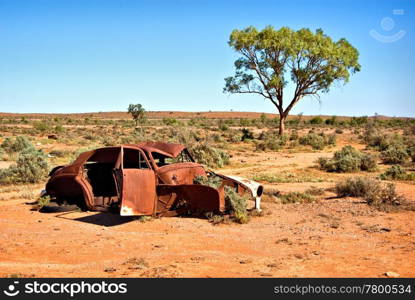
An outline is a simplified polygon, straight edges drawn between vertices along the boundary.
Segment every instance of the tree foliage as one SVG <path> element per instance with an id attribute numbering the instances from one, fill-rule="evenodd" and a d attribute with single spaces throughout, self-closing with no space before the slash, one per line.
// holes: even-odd
<path id="1" fill-rule="evenodd" d="M 284 130 L 284 121 L 295 104 L 305 96 L 309 95 L 319 97 L 319 94 L 328 92 L 334 82 L 347 83 L 351 74 L 360 70 L 358 59 L 359 53 L 347 40 L 343 38 L 335 42 L 320 29 L 314 33 L 306 28 L 296 31 L 284 26 L 277 31 L 271 25 L 260 31 L 252 26 L 242 30 L 234 30 L 230 36 L 229 45 L 242 56 L 235 61 L 235 75 L 225 78 L 224 92 L 244 94 L 258 94 L 271 101 L 276 107 L 280 115 L 280 135 Z M 284 92 L 290 80 L 295 85 L 294 93 L 286 103 Z"/>
<path id="2" fill-rule="evenodd" d="M 128 108 L 128 113 L 131 114 L 131 115 L 134 120 L 136 124 L 136 125 L 145 123 L 146 119 L 146 112 L 144 108 L 141 104 L 130 104 Z"/>

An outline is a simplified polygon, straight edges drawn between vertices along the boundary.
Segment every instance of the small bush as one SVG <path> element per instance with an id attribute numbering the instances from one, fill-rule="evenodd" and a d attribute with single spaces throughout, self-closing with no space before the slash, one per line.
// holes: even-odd
<path id="1" fill-rule="evenodd" d="M 314 133 L 310 133 L 306 135 L 301 137 L 299 140 L 300 144 L 303 145 L 310 145 L 313 149 L 317 150 L 321 150 L 324 148 L 325 144 L 324 138 L 320 135 Z"/>
<path id="2" fill-rule="evenodd" d="M 384 162 L 390 164 L 401 164 L 406 162 L 409 158 L 407 151 L 403 145 L 389 145 L 387 149 L 381 152 L 381 157 Z"/>
<path id="3" fill-rule="evenodd" d="M 309 120 L 310 125 L 311 124 L 321 124 L 323 123 L 323 119 L 320 117 L 315 117 Z"/>
<path id="4" fill-rule="evenodd" d="M 26 136 L 18 136 L 14 139 L 13 139 L 9 137 L 6 138 L 1 145 L 1 149 L 2 148 L 7 152 L 20 152 L 26 149 L 31 148 L 35 149 L 33 145 Z"/>
<path id="5" fill-rule="evenodd" d="M 205 143 L 197 143 L 190 145 L 189 150 L 191 153 L 193 158 L 198 162 L 206 165 L 210 167 L 216 167 L 220 168 L 228 164 L 229 164 L 230 157 L 228 153 L 222 150 L 213 147 Z"/>
<path id="6" fill-rule="evenodd" d="M 290 192 L 279 197 L 281 201 L 283 204 L 296 203 L 310 203 L 314 201 L 315 201 L 315 199 L 312 195 L 308 193 L 294 192 Z"/>
<path id="7" fill-rule="evenodd" d="M 27 148 L 20 153 L 15 164 L 6 169 L 0 171 L 0 183 L 37 183 L 47 177 L 49 167 L 48 164 L 47 159 L 44 153 L 33 148 Z"/>
<path id="8" fill-rule="evenodd" d="M 231 215 L 231 221 L 242 224 L 249 222 L 249 217 L 247 209 L 247 197 L 239 195 L 232 187 L 226 186 L 224 187 L 225 197 L 225 201 L 226 209 Z M 223 180 L 218 176 L 213 175 L 212 173 L 207 176 L 198 176 L 194 178 L 194 183 L 209 186 L 216 189 L 220 187 Z M 224 216 L 220 215 L 215 215 L 211 213 L 207 213 L 206 217 L 207 216 L 210 222 L 214 224 L 214 225 L 225 222 L 227 220 Z"/>
<path id="9" fill-rule="evenodd" d="M 50 196 L 49 195 L 45 195 L 47 196 L 39 197 L 37 200 L 37 204 L 39 209 L 49 204 L 51 200 Z"/>
<path id="10" fill-rule="evenodd" d="M 54 129 L 55 134 L 56 133 L 60 133 L 64 132 L 64 127 L 61 125 L 56 125 Z"/>
<path id="11" fill-rule="evenodd" d="M 274 131 L 269 131 L 265 132 L 262 132 L 258 139 L 261 141 L 255 141 L 255 149 L 258 151 L 263 151 L 270 150 L 275 151 L 280 149 L 287 144 L 288 137 L 286 135 L 282 136 L 276 135 L 278 134 Z"/>
<path id="12" fill-rule="evenodd" d="M 218 176 L 210 175 L 206 176 L 196 176 L 194 179 L 194 183 L 208 186 L 212 187 L 216 189 L 222 184 L 222 179 Z"/>
<path id="13" fill-rule="evenodd" d="M 311 187 L 305 191 L 305 193 L 311 195 L 316 196 L 323 195 L 325 191 L 323 188 L 320 188 L 313 186 Z"/>
<path id="14" fill-rule="evenodd" d="M 408 174 L 401 166 L 397 165 L 394 165 L 389 168 L 382 174 L 380 175 L 380 179 L 385 180 L 415 180 L 415 173 Z"/>
<path id="15" fill-rule="evenodd" d="M 401 135 L 396 134 L 392 135 L 386 135 L 375 127 L 373 124 L 367 124 L 365 131 L 362 136 L 362 140 L 370 147 L 380 151 L 384 151 L 391 146 L 395 147 L 396 146 L 404 146 L 404 140 Z"/>
<path id="16" fill-rule="evenodd" d="M 377 170 L 377 167 L 376 156 L 372 155 L 368 153 L 363 153 L 362 155 L 360 169 L 363 171 L 367 171 L 372 172 Z"/>
<path id="17" fill-rule="evenodd" d="M 367 195 L 371 189 L 379 189 L 380 183 L 373 179 L 365 177 L 351 177 L 337 183 L 335 187 L 335 191 L 338 197 L 348 197 L 346 196 L 355 197 L 363 197 Z"/>
<path id="18" fill-rule="evenodd" d="M 233 219 L 238 223 L 243 224 L 247 223 L 249 220 L 249 216 L 246 208 L 247 206 L 247 198 L 248 197 L 239 195 L 234 189 L 228 186 L 225 186 L 225 202 L 229 209 L 233 215 Z"/>
<path id="19" fill-rule="evenodd" d="M 296 130 L 292 130 L 290 135 L 289 138 L 290 141 L 298 140 L 299 136 L 297 131 Z"/>
<path id="20" fill-rule="evenodd" d="M 402 196 L 397 194 L 396 191 L 395 184 L 389 183 L 385 186 L 383 186 L 379 189 L 373 189 L 369 190 L 369 192 L 365 197 L 365 199 L 369 205 L 374 206 L 379 209 L 384 210 L 388 210 L 388 206 L 397 206 L 402 204 L 406 202 L 406 199 Z"/>
<path id="21" fill-rule="evenodd" d="M 45 121 L 41 121 L 37 122 L 34 122 L 33 124 L 33 128 L 38 131 L 42 132 L 42 133 L 47 131 L 51 129 L 50 128 L 49 124 Z"/>
<path id="22" fill-rule="evenodd" d="M 299 139 L 299 143 L 303 145 L 309 145 L 315 150 L 320 150 L 324 149 L 325 146 L 332 145 L 336 145 L 336 134 L 326 135 L 323 133 L 317 134 L 313 132 L 311 132 L 304 136 L 303 136 Z"/>
<path id="23" fill-rule="evenodd" d="M 335 190 L 337 195 L 341 197 L 349 196 L 354 197 L 363 197 L 369 205 L 373 206 L 382 211 L 390 211 L 397 208 L 398 206 L 402 209 L 410 210 L 414 210 L 414 206 L 408 203 L 404 197 L 396 193 L 395 185 L 391 183 L 386 184 L 386 185 L 379 181 L 374 179 L 362 177 L 358 177 L 354 178 L 348 178 L 345 180 L 336 184 Z"/>
<path id="24" fill-rule="evenodd" d="M 319 158 L 318 161 L 320 168 L 328 172 L 355 172 L 360 170 L 365 171 L 375 171 L 377 167 L 376 159 L 372 154 L 362 153 L 349 145 L 344 147 L 339 151 L 335 152 L 332 159 L 323 158 Z"/>
<path id="25" fill-rule="evenodd" d="M 172 126 L 177 124 L 179 122 L 174 118 L 168 118 L 164 117 L 162 120 L 163 124 L 168 126 Z"/>
<path id="26" fill-rule="evenodd" d="M 242 128 L 244 129 L 241 129 L 242 135 L 241 141 L 250 140 L 254 139 L 253 132 L 250 130 L 246 128 Z"/>

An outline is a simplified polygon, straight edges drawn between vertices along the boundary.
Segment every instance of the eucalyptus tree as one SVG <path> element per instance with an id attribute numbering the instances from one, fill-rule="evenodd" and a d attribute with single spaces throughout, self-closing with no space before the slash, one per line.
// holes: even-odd
<path id="1" fill-rule="evenodd" d="M 284 134 L 285 120 L 294 106 L 306 96 L 315 96 L 319 101 L 321 93 L 327 93 L 334 82 L 347 83 L 351 74 L 360 71 L 360 66 L 358 62 L 359 53 L 344 37 L 335 42 L 320 29 L 313 32 L 305 27 L 296 31 L 284 26 L 277 30 L 269 26 L 260 31 L 251 26 L 241 30 L 235 30 L 230 34 L 229 44 L 240 56 L 235 62 L 235 75 L 225 78 L 224 92 L 242 94 L 257 94 L 272 102 L 275 106 L 279 114 L 279 135 Z M 291 80 L 293 92 L 288 95 L 287 88 Z"/>

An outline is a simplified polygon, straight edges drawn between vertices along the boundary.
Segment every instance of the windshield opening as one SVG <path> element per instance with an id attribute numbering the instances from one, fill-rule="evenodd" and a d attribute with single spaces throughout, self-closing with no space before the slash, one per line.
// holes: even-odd
<path id="1" fill-rule="evenodd" d="M 151 154 L 157 166 L 160 167 L 176 163 L 190 162 L 194 162 L 185 148 L 179 155 L 173 158 L 169 157 L 157 152 L 152 152 Z"/>

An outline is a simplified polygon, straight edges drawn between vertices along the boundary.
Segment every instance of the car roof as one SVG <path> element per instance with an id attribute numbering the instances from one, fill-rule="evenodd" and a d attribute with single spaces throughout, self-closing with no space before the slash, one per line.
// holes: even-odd
<path id="1" fill-rule="evenodd" d="M 156 152 L 172 158 L 176 157 L 186 148 L 183 144 L 178 144 L 158 142 L 142 142 L 137 144 L 126 144 L 115 146 L 104 147 L 81 153 L 75 161 L 70 165 L 81 165 L 88 161 L 92 157 L 102 151 L 109 150 L 113 149 L 113 150 L 121 148 L 140 149 L 144 150 L 147 152 Z"/>
<path id="2" fill-rule="evenodd" d="M 186 148 L 184 145 L 180 144 L 169 143 L 159 142 L 143 142 L 141 143 L 136 144 L 132 144 L 122 145 L 127 147 L 130 146 L 140 148 L 148 152 L 156 152 L 164 155 L 170 157 L 176 157 Z"/>

